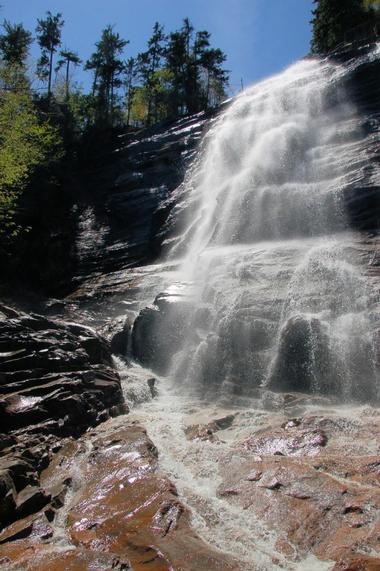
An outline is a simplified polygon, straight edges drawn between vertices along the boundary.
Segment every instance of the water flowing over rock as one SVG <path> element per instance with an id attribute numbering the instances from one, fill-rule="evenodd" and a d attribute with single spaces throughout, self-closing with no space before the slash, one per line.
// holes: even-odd
<path id="1" fill-rule="evenodd" d="M 374 254 L 373 245 L 366 243 L 356 231 L 373 223 L 369 196 L 378 195 L 379 173 L 374 161 L 368 169 L 368 157 L 377 153 L 378 136 L 369 125 L 379 120 L 372 114 L 373 108 L 350 89 L 350 81 L 366 67 L 371 83 L 374 66 L 378 61 L 378 48 L 371 49 L 342 65 L 333 60 L 303 60 L 283 73 L 249 89 L 236 99 L 219 118 L 207 134 L 204 154 L 194 165 L 185 181 L 187 192 L 182 194 L 183 208 L 191 212 L 184 223 L 182 235 L 170 250 L 171 259 L 179 258 L 175 279 L 186 292 L 186 318 L 183 313 L 183 299 L 171 305 L 170 314 L 156 302 L 154 308 L 143 310 L 135 324 L 134 354 L 141 362 L 162 372 L 163 361 L 175 383 L 181 382 L 184 390 L 207 395 L 251 395 L 260 388 L 336 395 L 343 399 L 368 401 L 379 398 L 379 373 L 376 362 L 376 331 L 380 324 L 375 308 L 377 291 L 367 269 Z M 353 216 L 353 203 L 362 204 Z"/>

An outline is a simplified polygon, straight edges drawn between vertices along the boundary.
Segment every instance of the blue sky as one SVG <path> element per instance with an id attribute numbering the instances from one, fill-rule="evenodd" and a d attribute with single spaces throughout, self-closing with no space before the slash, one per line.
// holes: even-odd
<path id="1" fill-rule="evenodd" d="M 99 39 L 101 31 L 107 24 L 115 24 L 115 29 L 125 38 L 130 40 L 125 55 L 130 57 L 145 49 L 145 45 L 155 21 L 162 23 L 168 32 L 180 28 L 183 17 L 189 17 L 197 29 L 206 29 L 212 33 L 213 47 L 220 47 L 228 56 L 226 66 L 231 72 L 231 84 L 237 90 L 242 78 L 245 86 L 262 78 L 277 72 L 306 54 L 309 48 L 312 0 L 0 0 L 2 7 L 0 15 L 14 23 L 22 22 L 28 29 L 34 32 L 37 18 L 44 17 L 46 11 L 62 12 L 66 23 L 63 32 L 63 44 L 78 53 L 84 61 L 92 53 L 94 44 Z M 90 83 L 90 75 L 78 70 L 75 79 L 87 87 Z M 38 47 L 34 45 L 31 57 L 38 58 Z"/>

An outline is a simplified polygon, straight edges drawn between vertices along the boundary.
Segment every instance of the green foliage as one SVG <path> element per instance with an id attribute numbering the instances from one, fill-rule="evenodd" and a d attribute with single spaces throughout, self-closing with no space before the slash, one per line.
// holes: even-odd
<path id="1" fill-rule="evenodd" d="M 50 98 L 51 92 L 51 86 L 53 63 L 53 57 L 58 48 L 61 44 L 61 33 L 64 22 L 62 18 L 62 14 L 58 13 L 54 15 L 49 11 L 48 11 L 45 19 L 38 19 L 38 24 L 36 28 L 37 35 L 37 39 L 41 49 L 41 56 L 37 65 L 37 74 L 40 79 L 48 82 L 48 98 Z"/>
<path id="2" fill-rule="evenodd" d="M 364 8 L 367 10 L 373 9 L 376 10 L 380 10 L 380 0 L 363 0 Z"/>
<path id="3" fill-rule="evenodd" d="M 22 24 L 12 24 L 8 21 L 4 20 L 3 25 L 4 33 L 0 35 L 0 51 L 2 59 L 6 64 L 14 66 L 14 65 L 23 66 L 26 60 L 32 40 L 32 35 L 24 28 Z"/>
<path id="4" fill-rule="evenodd" d="M 123 39 L 119 34 L 114 32 L 113 27 L 109 25 L 103 31 L 100 41 L 96 43 L 96 50 L 86 63 L 85 69 L 93 71 L 94 75 L 92 94 L 97 100 L 97 118 L 99 122 L 112 125 L 114 116 L 115 104 L 115 90 L 121 86 L 122 82 L 120 77 L 125 68 L 123 60 L 120 57 L 129 41 Z"/>
<path id="5" fill-rule="evenodd" d="M 345 40 L 345 34 L 351 29 L 361 24 L 368 18 L 362 0 L 313 0 L 317 7 L 313 11 L 313 21 L 312 19 L 313 33 L 311 48 L 313 53 L 325 53 L 333 49 L 339 44 Z"/>
<path id="6" fill-rule="evenodd" d="M 78 53 L 66 48 L 60 51 L 60 56 L 54 67 L 56 75 L 52 86 L 53 60 L 61 45 L 61 38 L 64 22 L 61 13 L 52 14 L 49 10 L 45 17 L 37 20 L 36 34 L 41 53 L 37 66 L 37 77 L 47 83 L 47 98 L 35 94 L 40 109 L 48 113 L 60 131 L 68 150 L 77 149 L 80 137 L 93 131 L 101 132 L 117 126 L 150 125 L 163 120 L 172 119 L 216 106 L 224 97 L 229 74 L 222 68 L 226 58 L 222 51 L 211 47 L 208 31 L 196 31 L 188 18 L 184 19 L 182 28 L 166 36 L 162 26 L 156 21 L 145 50 L 136 57 L 125 60 L 124 51 L 129 42 L 121 37 L 110 24 L 105 27 L 92 55 L 85 64 L 84 69 L 93 72 L 92 92 L 85 94 L 72 83 L 73 68 L 82 64 Z M 29 92 L 30 85 L 27 79 L 25 62 L 32 39 L 31 34 L 19 24 L 13 25 L 6 21 L 3 26 L 4 34 L 0 35 L 0 55 L 9 72 L 2 71 L 2 89 Z"/>
<path id="7" fill-rule="evenodd" d="M 133 102 L 135 96 L 136 90 L 136 83 L 138 75 L 137 62 L 135 58 L 129 58 L 125 65 L 124 74 L 125 99 L 126 115 L 126 122 L 127 128 L 130 124 L 131 114 Z"/>
<path id="8" fill-rule="evenodd" d="M 225 95 L 225 88 L 228 82 L 228 72 L 222 67 L 226 59 L 225 54 L 219 49 L 211 48 L 210 44 L 211 34 L 206 31 L 195 32 L 194 28 L 189 20 L 185 18 L 181 30 L 170 34 L 166 54 L 166 62 L 167 68 L 172 74 L 172 87 L 170 96 L 171 108 L 171 114 L 175 116 L 185 113 L 194 113 L 217 105 Z"/>
<path id="9" fill-rule="evenodd" d="M 19 197 L 27 186 L 36 170 L 43 166 L 44 168 L 52 162 L 58 159 L 61 153 L 59 136 L 56 129 L 46 121 L 41 121 L 28 91 L 5 91 L 0 89 L 0 235 L 16 233 L 17 229 L 14 218 L 15 210 Z"/>
<path id="10" fill-rule="evenodd" d="M 159 103 L 158 99 L 159 87 L 159 82 L 156 75 L 161 66 L 162 58 L 165 52 L 165 42 L 166 38 L 162 27 L 157 21 L 154 26 L 152 35 L 148 42 L 148 50 L 138 55 L 138 71 L 142 82 L 142 86 L 146 93 L 147 101 L 147 113 L 146 122 L 149 126 L 153 122 L 157 122 L 158 118 L 158 109 Z"/>
<path id="11" fill-rule="evenodd" d="M 57 63 L 55 71 L 58 72 L 63 67 L 65 67 L 65 96 L 66 102 L 69 98 L 70 86 L 70 65 L 79 66 L 82 62 L 77 53 L 66 49 L 65 50 L 61 50 L 60 54 L 61 58 Z"/>
<path id="12" fill-rule="evenodd" d="M 162 26 L 156 23 L 154 27 L 152 36 L 148 42 L 148 51 L 139 54 L 137 63 L 143 91 L 138 94 L 139 99 L 138 109 L 142 109 L 141 102 L 143 98 L 147 107 L 145 119 L 145 123 L 149 125 L 162 119 L 175 118 L 186 113 L 191 114 L 217 105 L 225 96 L 225 87 L 228 81 L 228 73 L 222 67 L 226 59 L 225 54 L 219 49 L 210 48 L 210 34 L 206 31 L 195 32 L 194 27 L 186 17 L 180 30 L 165 36 Z"/>

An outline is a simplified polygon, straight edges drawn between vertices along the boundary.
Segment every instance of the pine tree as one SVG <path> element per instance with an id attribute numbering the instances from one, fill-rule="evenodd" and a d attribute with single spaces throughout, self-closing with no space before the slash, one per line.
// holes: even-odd
<path id="1" fill-rule="evenodd" d="M 185 36 L 179 31 L 170 33 L 165 55 L 166 61 L 166 66 L 172 75 L 172 88 L 169 100 L 169 116 L 176 117 L 184 113 L 185 102 L 184 101 L 184 94 L 185 90 L 184 81 L 185 68 L 187 59 L 187 47 L 185 41 Z"/>
<path id="2" fill-rule="evenodd" d="M 138 54 L 138 68 L 141 79 L 148 96 L 147 107 L 147 117 L 146 122 L 148 126 L 153 122 L 157 121 L 158 95 L 159 91 L 156 73 L 159 69 L 165 52 L 165 44 L 166 38 L 163 27 L 157 21 L 154 26 L 152 35 L 148 42 L 148 51 Z"/>
<path id="3" fill-rule="evenodd" d="M 38 19 L 38 24 L 36 29 L 37 35 L 37 39 L 42 51 L 40 59 L 38 63 L 37 72 L 39 77 L 44 80 L 48 80 L 48 99 L 50 99 L 51 93 L 52 74 L 53 66 L 53 59 L 54 55 L 61 43 L 61 31 L 64 24 L 61 12 L 54 15 L 49 11 L 47 13 L 46 19 Z"/>
<path id="4" fill-rule="evenodd" d="M 225 95 L 225 88 L 228 82 L 229 76 L 228 72 L 221 67 L 226 59 L 226 55 L 219 49 L 208 48 L 201 51 L 198 64 L 203 72 L 204 77 L 202 82 L 201 80 L 200 104 L 204 110 L 219 104 Z"/>
<path id="5" fill-rule="evenodd" d="M 313 35 L 311 45 L 312 53 L 325 53 L 333 49 L 345 39 L 345 33 L 356 26 L 360 25 L 365 18 L 365 13 L 362 0 L 314 0 L 316 7 L 313 11 L 313 21 L 312 19 Z"/>
<path id="6" fill-rule="evenodd" d="M 1 56 L 4 62 L 9 65 L 24 66 L 27 58 L 32 39 L 31 33 L 24 28 L 22 24 L 12 24 L 8 21 L 4 20 L 3 25 L 4 33 L 0 35 L 0 50 Z"/>
<path id="7" fill-rule="evenodd" d="M 70 65 L 79 66 L 82 62 L 79 57 L 77 53 L 66 49 L 65 49 L 60 52 L 61 59 L 57 62 L 56 71 L 57 73 L 65 65 L 65 96 L 66 102 L 69 98 L 70 86 Z"/>
<path id="8" fill-rule="evenodd" d="M 126 92 L 126 121 L 127 127 L 129 127 L 134 96 L 136 91 L 136 87 L 135 82 L 137 78 L 138 73 L 137 66 L 137 62 L 135 58 L 129 58 L 125 66 L 124 84 Z"/>
<path id="9" fill-rule="evenodd" d="M 113 26 L 109 25 L 103 31 L 100 41 L 96 43 L 96 51 L 86 63 L 85 69 L 94 71 L 93 94 L 97 96 L 98 103 L 99 119 L 103 119 L 107 122 L 113 123 L 115 103 L 115 93 L 117 88 L 121 86 L 121 81 L 120 77 L 124 70 L 124 63 L 121 57 L 125 47 L 130 42 L 120 37 L 120 35 L 113 30 Z"/>
<path id="10" fill-rule="evenodd" d="M 222 66 L 226 59 L 225 54 L 219 49 L 210 48 L 211 33 L 204 31 L 195 32 L 190 20 L 186 18 L 183 23 L 181 30 L 170 34 L 166 54 L 166 61 L 167 69 L 172 73 L 172 91 L 169 99 L 171 114 L 195 113 L 216 104 L 223 98 L 226 85 L 228 81 L 228 72 Z"/>

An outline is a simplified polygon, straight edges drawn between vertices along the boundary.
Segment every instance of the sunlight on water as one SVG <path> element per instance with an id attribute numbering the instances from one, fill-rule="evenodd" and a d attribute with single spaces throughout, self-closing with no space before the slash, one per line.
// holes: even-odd
<path id="1" fill-rule="evenodd" d="M 192 510 L 194 527 L 207 542 L 242 561 L 244 570 L 328 571 L 334 564 L 320 561 L 311 554 L 304 559 L 288 557 L 275 548 L 279 535 L 265 527 L 253 513 L 218 495 L 224 463 L 240 466 L 245 459 L 234 455 L 233 443 L 251 432 L 263 413 L 263 393 L 271 391 L 328 395 L 346 403 L 376 401 L 380 392 L 373 337 L 379 319 L 371 310 L 375 297 L 365 270 L 367 250 L 349 226 L 345 210 L 345 193 L 358 179 L 358 171 L 366 159 L 355 110 L 341 86 L 346 69 L 326 62 L 303 60 L 279 75 L 249 89 L 233 102 L 207 133 L 200 157 L 187 175 L 182 207 L 190 214 L 169 256 L 174 268 L 165 275 L 163 271 L 159 290 L 153 278 L 147 276 L 144 301 L 151 294 L 149 333 L 145 338 L 151 343 L 149 369 L 119 369 L 133 380 L 125 393 L 130 403 L 147 401 L 133 410 L 132 416 L 149 426 L 149 434 L 159 450 L 160 466 L 174 481 L 182 499 Z M 203 414 L 209 419 L 232 412 L 243 403 L 239 423 L 217 443 L 186 439 L 185 427 Z M 164 371 L 168 374 L 159 381 L 159 399 L 152 399 L 145 388 L 148 376 Z M 167 354 L 154 361 L 163 345 Z"/>
<path id="2" fill-rule="evenodd" d="M 261 385 L 277 390 L 300 390 L 306 392 L 339 394 L 345 399 L 371 399 L 378 396 L 379 388 L 368 308 L 369 286 L 363 273 L 361 257 L 355 249 L 355 235 L 349 231 L 345 210 L 345 192 L 354 179 L 363 157 L 358 140 L 360 133 L 354 109 L 341 86 L 342 67 L 314 60 L 303 60 L 284 72 L 249 89 L 234 101 L 207 135 L 204 153 L 188 177 L 187 186 L 192 189 L 186 200 L 194 206 L 182 236 L 170 255 L 185 251 L 176 280 L 189 284 L 186 302 L 194 307 L 183 327 L 184 349 L 168 357 L 174 382 L 182 382 L 184 389 L 200 394 L 249 394 Z M 158 334 L 163 335 L 169 324 L 165 322 Z"/>

